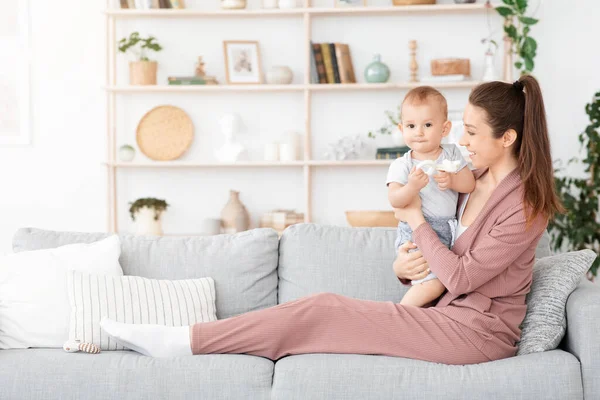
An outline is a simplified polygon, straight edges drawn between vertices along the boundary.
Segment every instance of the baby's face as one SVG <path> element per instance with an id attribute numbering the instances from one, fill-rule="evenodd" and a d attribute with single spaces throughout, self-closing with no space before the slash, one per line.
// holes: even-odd
<path id="1" fill-rule="evenodd" d="M 399 126 L 400 129 L 403 133 L 404 141 L 413 151 L 421 153 L 426 153 L 434 151 L 439 148 L 443 137 L 447 134 L 445 126 L 446 119 L 440 105 L 435 101 L 427 101 L 417 104 L 405 103 L 402 107 L 402 121 Z"/>

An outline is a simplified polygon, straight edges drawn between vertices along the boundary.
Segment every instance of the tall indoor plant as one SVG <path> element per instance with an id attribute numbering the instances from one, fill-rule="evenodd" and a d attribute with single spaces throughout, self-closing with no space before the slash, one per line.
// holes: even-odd
<path id="1" fill-rule="evenodd" d="M 534 60 L 537 50 L 537 44 L 536 40 L 529 36 L 532 25 L 537 23 L 538 19 L 526 16 L 528 4 L 528 0 L 502 0 L 504 5 L 496 7 L 496 11 L 505 19 L 504 30 L 505 34 L 512 42 L 509 51 L 516 56 L 514 63 L 514 67 L 520 71 L 521 75 L 532 73 L 535 65 Z"/>
<path id="2" fill-rule="evenodd" d="M 570 250 L 591 249 L 600 254 L 600 224 L 598 220 L 600 185 L 600 91 L 594 95 L 591 103 L 586 104 L 585 110 L 590 119 L 590 123 L 578 138 L 582 148 L 587 149 L 587 155 L 581 161 L 585 167 L 585 172 L 590 175 L 586 178 L 555 177 L 557 191 L 562 200 L 567 211 L 565 214 L 559 214 L 549 224 L 554 250 L 561 250 L 564 244 Z M 592 281 L 597 274 L 600 258 L 596 258 L 587 277 Z M 568 163 L 576 162 L 578 158 L 572 158 Z"/>

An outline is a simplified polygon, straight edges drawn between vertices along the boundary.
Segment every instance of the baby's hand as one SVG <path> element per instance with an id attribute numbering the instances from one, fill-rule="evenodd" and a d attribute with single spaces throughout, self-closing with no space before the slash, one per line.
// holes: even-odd
<path id="1" fill-rule="evenodd" d="M 449 173 L 444 171 L 438 171 L 438 173 L 434 175 L 434 178 L 437 183 L 440 190 L 446 190 L 451 188 L 452 184 L 452 174 Z"/>
<path id="2" fill-rule="evenodd" d="M 420 190 L 426 186 L 429 182 L 429 178 L 427 174 L 421 169 L 417 169 L 414 166 L 410 173 L 408 179 L 408 183 L 412 185 Z"/>

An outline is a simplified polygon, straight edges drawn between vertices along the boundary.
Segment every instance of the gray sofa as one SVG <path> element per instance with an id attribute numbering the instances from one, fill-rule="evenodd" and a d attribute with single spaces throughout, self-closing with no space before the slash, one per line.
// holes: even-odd
<path id="1" fill-rule="evenodd" d="M 358 355 L 310 354 L 285 357 L 275 363 L 265 358 L 247 355 L 211 355 L 155 360 L 130 351 L 105 351 L 98 355 L 65 352 L 61 349 L 0 350 L 0 399 L 7 399 L 247 399 L 466 399 L 600 399 L 600 341 L 596 335 L 600 327 L 600 287 L 583 281 L 570 297 L 567 305 L 568 325 L 567 334 L 559 349 L 475 365 L 452 366 L 394 357 Z M 208 237 L 146 237 L 122 235 L 122 255 L 120 261 L 126 275 L 137 275 L 151 278 L 178 279 L 212 276 L 215 280 L 217 313 L 219 319 L 275 305 L 317 292 L 332 292 L 363 299 L 399 302 L 406 289 L 396 279 L 392 270 L 395 229 L 377 228 L 348 228 L 302 224 L 289 227 L 280 239 L 272 229 L 257 229 L 237 234 Z M 93 242 L 108 235 L 102 234 L 56 232 L 27 228 L 16 232 L 13 242 L 14 252 L 53 247 L 76 242 Z M 546 236 L 538 246 L 538 257 L 550 254 Z"/>

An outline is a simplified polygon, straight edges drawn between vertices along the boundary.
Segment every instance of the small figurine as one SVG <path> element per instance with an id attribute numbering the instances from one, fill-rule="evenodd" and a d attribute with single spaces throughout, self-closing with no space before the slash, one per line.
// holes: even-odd
<path id="1" fill-rule="evenodd" d="M 206 74 L 204 68 L 205 64 L 202 56 L 199 56 L 198 59 L 195 70 L 195 76 L 202 77 L 204 77 Z"/>

